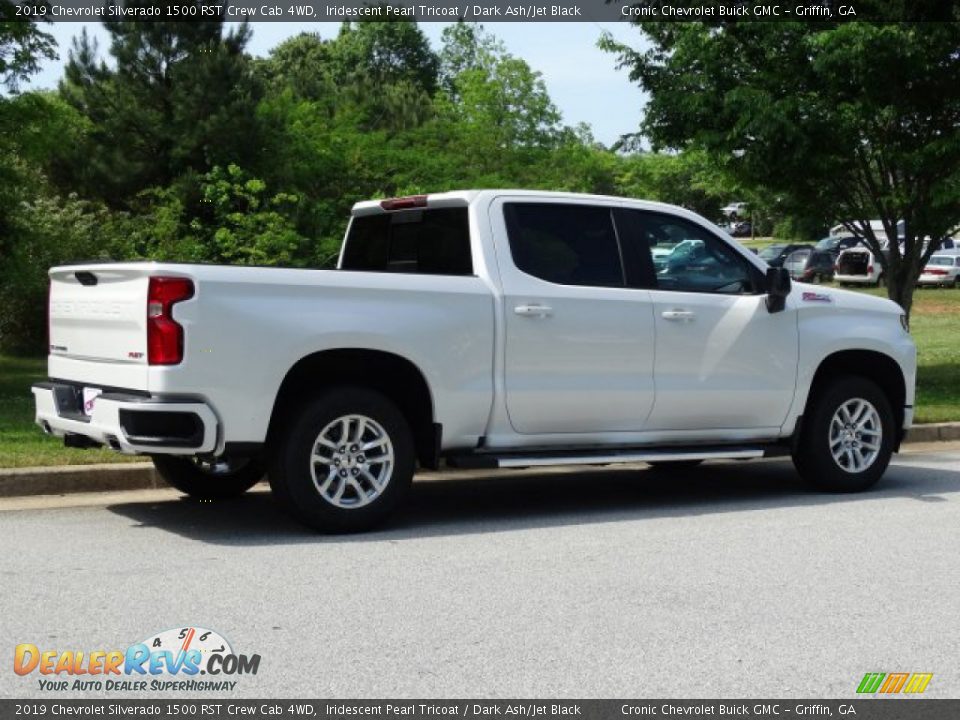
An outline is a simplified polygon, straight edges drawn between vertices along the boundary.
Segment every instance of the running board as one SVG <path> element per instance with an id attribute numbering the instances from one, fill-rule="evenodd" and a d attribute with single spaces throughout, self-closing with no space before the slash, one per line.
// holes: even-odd
<path id="1" fill-rule="evenodd" d="M 700 460 L 741 460 L 780 456 L 790 452 L 785 446 L 776 445 L 742 446 L 680 447 L 655 449 L 589 450 L 562 453 L 550 453 L 544 449 L 539 452 L 494 454 L 490 453 L 478 453 L 448 457 L 448 464 L 454 467 L 468 469 L 518 468 L 541 466 L 585 465 L 601 465 L 645 462 L 649 463 Z"/>

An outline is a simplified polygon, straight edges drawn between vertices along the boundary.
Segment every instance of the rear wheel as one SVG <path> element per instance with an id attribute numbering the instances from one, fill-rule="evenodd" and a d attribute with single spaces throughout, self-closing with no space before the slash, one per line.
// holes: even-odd
<path id="1" fill-rule="evenodd" d="M 155 455 L 151 458 L 157 471 L 168 484 L 188 495 L 201 499 L 225 499 L 238 496 L 248 490 L 264 476 L 264 469 L 259 460 L 252 458 L 222 458 L 210 461 L 167 455 Z"/>
<path id="2" fill-rule="evenodd" d="M 403 499 L 412 481 L 415 465 L 413 439 L 408 423 L 394 403 L 378 392 L 359 387 L 331 389 L 304 405 L 285 433 L 270 468 L 269 477 L 275 495 L 291 514 L 307 526 L 325 532 L 354 532 L 368 529 L 383 521 Z"/>
<path id="3" fill-rule="evenodd" d="M 893 450 L 895 430 L 893 413 L 887 398 L 876 384 L 864 378 L 855 376 L 841 376 L 822 386 L 809 404 L 799 442 L 793 456 L 794 464 L 802 477 L 817 488 L 834 492 L 853 492 L 867 489 L 877 482 L 888 466 Z"/>

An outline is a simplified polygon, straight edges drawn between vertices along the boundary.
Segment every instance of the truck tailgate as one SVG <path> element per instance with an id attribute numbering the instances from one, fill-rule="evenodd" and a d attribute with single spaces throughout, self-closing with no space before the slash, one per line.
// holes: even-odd
<path id="1" fill-rule="evenodd" d="M 146 390 L 148 374 L 147 354 L 146 311 L 150 266 L 145 265 L 96 265 L 61 267 L 50 270 L 49 327 L 49 373 L 50 377 L 95 385 Z"/>

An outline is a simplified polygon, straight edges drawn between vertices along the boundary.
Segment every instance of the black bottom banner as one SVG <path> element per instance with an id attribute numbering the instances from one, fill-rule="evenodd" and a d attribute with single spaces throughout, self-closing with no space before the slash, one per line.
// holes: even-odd
<path id="1" fill-rule="evenodd" d="M 214 720 L 250 718 L 338 720 L 344 718 L 404 718 L 410 720 L 435 720 L 505 718 L 587 718 L 599 720 L 650 718 L 750 717 L 755 718 L 848 718 L 860 720 L 941 720 L 960 718 L 960 700 L 903 698 L 828 700 L 744 700 L 463 700 L 268 700 L 264 699 L 90 700 L 0 700 L 0 720 L 11 718 L 118 717 L 195 718 Z"/>

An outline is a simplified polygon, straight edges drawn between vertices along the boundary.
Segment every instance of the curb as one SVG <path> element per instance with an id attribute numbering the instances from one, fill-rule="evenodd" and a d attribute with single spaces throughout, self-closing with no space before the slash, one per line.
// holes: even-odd
<path id="1" fill-rule="evenodd" d="M 74 493 L 108 492 L 128 490 L 169 488 L 166 482 L 161 479 L 150 462 L 139 463 L 105 464 L 7 469 L 0 469 L 0 498 L 40 495 L 58 495 Z M 960 440 L 960 422 L 926 424 L 915 426 L 907 432 L 905 443 L 920 443 L 954 441 Z"/>
<path id="2" fill-rule="evenodd" d="M 166 483 L 160 479 L 151 463 L 124 463 L 120 464 L 102 464 L 11 469 L 0 469 L 0 498 L 34 495 L 55 495 L 85 492 L 105 492 L 123 490 L 150 489 L 167 487 Z"/>
<path id="3" fill-rule="evenodd" d="M 960 422 L 947 422 L 943 423 L 932 423 L 912 426 L 908 431 L 905 440 L 906 443 L 930 442 L 945 441 L 953 441 L 960 440 Z"/>

